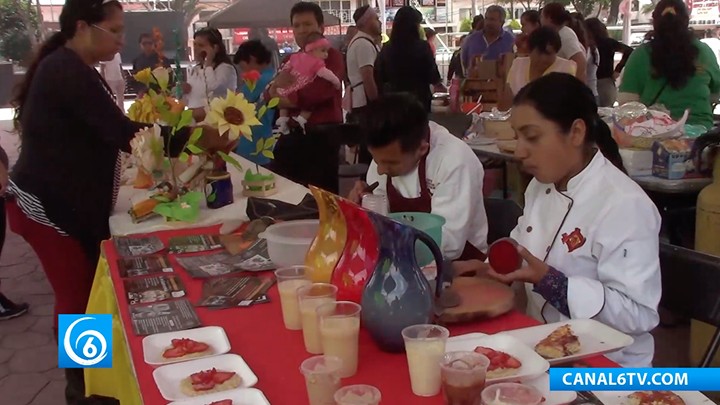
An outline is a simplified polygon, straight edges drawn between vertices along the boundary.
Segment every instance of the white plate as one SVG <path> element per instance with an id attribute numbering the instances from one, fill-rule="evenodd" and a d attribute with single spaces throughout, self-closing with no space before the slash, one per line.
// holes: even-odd
<path id="1" fill-rule="evenodd" d="M 549 391 L 549 375 L 546 373 L 535 379 L 523 382 L 523 384 L 535 387 L 542 393 L 545 400 L 541 405 L 565 405 L 574 401 L 577 397 L 577 393 L 573 391 Z"/>
<path id="2" fill-rule="evenodd" d="M 545 373 L 549 368 L 549 363 L 514 337 L 500 334 L 492 335 L 485 335 L 474 333 L 449 338 L 446 344 L 446 352 L 455 351 L 473 351 L 478 346 L 482 346 L 505 352 L 515 357 L 522 363 L 521 367 L 516 374 L 487 380 L 487 384 L 497 383 L 505 381 L 522 381 L 538 377 Z"/>
<path id="3" fill-rule="evenodd" d="M 163 365 L 191 360 L 195 360 L 224 354 L 230 351 L 231 347 L 229 341 L 223 328 L 218 326 L 203 327 L 174 332 L 163 333 L 146 336 L 142 341 L 144 360 L 147 364 L 154 365 Z M 181 339 L 188 338 L 196 341 L 205 343 L 210 346 L 210 352 L 206 355 L 188 358 L 169 359 L 165 359 L 161 356 L 165 350 L 171 346 L 172 339 Z"/>
<path id="4" fill-rule="evenodd" d="M 559 327 L 568 324 L 579 339 L 581 347 L 579 352 L 573 355 L 555 359 L 547 359 L 551 365 L 566 363 L 602 354 L 613 352 L 619 350 L 632 344 L 634 340 L 631 336 L 625 334 L 597 321 L 589 319 L 572 319 L 567 321 L 550 324 L 541 325 L 533 327 L 501 332 L 501 334 L 513 336 L 525 343 L 534 351 L 535 345 Z"/>
<path id="5" fill-rule="evenodd" d="M 232 405 L 270 405 L 270 403 L 260 389 L 248 388 L 210 394 L 190 399 L 172 402 L 168 405 L 206 405 L 216 401 L 228 399 L 233 400 Z"/>
<path id="6" fill-rule="evenodd" d="M 154 370 L 153 376 L 157 386 L 162 396 L 168 400 L 177 400 L 193 398 L 183 394 L 180 388 L 180 384 L 182 380 L 197 372 L 203 371 L 215 368 L 219 371 L 232 371 L 238 374 L 242 381 L 239 388 L 248 388 L 254 386 L 258 381 L 257 377 L 242 358 L 235 354 L 226 354 L 222 355 L 179 363 L 162 366 Z M 229 389 L 227 392 L 234 391 Z"/>
<path id="7" fill-rule="evenodd" d="M 627 396 L 636 391 L 593 391 L 597 398 L 605 405 L 628 405 Z M 691 391 L 681 392 L 673 392 L 682 398 L 686 405 L 710 405 L 715 403 L 700 392 L 696 391 Z"/>

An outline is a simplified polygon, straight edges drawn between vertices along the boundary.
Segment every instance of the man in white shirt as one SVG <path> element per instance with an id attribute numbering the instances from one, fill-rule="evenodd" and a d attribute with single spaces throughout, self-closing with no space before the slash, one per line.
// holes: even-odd
<path id="1" fill-rule="evenodd" d="M 117 105 L 123 112 L 125 111 L 124 104 L 125 82 L 122 72 L 122 65 L 120 53 L 117 53 L 111 61 L 101 62 L 101 73 L 106 82 L 107 82 L 116 98 Z"/>
<path id="2" fill-rule="evenodd" d="M 484 261 L 487 248 L 487 236 L 488 228 L 482 193 L 484 171 L 481 163 L 469 146 L 436 123 L 428 121 L 428 114 L 412 95 L 399 93 L 384 96 L 368 104 L 363 128 L 367 138 L 368 147 L 373 159 L 367 174 L 367 183 L 358 182 L 348 198 L 359 203 L 369 184 L 378 183 L 373 193 L 388 196 L 389 212 L 429 212 L 443 217 L 447 221 L 443 227 L 441 251 L 446 259 L 453 260 L 474 258 Z"/>
<path id="3" fill-rule="evenodd" d="M 377 38 L 381 33 L 381 27 L 379 17 L 374 9 L 366 5 L 357 9 L 353 15 L 358 31 L 356 35 L 351 39 L 347 50 L 346 59 L 347 75 L 349 84 L 345 90 L 345 97 L 350 101 L 349 106 L 351 107 L 348 122 L 361 122 L 364 107 L 371 101 L 378 97 L 378 91 L 374 76 L 374 64 L 379 51 L 375 43 Z M 369 164 L 372 159 L 364 145 L 360 145 L 358 157 L 358 162 Z"/>

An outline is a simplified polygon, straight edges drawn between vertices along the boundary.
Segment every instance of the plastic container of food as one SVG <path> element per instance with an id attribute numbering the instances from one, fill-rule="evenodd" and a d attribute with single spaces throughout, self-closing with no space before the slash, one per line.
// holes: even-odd
<path id="1" fill-rule="evenodd" d="M 534 387 L 517 383 L 498 383 L 486 387 L 482 392 L 481 396 L 483 405 L 539 405 L 543 400 L 543 396 L 541 392 Z"/>
<path id="2" fill-rule="evenodd" d="M 305 264 L 305 257 L 318 231 L 319 225 L 319 220 L 299 220 L 278 223 L 270 226 L 258 236 L 267 240 L 269 256 L 273 263 L 280 267 L 284 267 Z"/>

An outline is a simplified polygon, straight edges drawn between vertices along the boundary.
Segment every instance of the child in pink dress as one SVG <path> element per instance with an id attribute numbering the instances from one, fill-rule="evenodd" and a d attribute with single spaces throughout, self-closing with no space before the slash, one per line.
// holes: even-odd
<path id="1" fill-rule="evenodd" d="M 308 41 L 301 52 L 293 54 L 280 72 L 279 79 L 282 75 L 289 84 L 278 89 L 278 94 L 282 97 L 287 97 L 301 89 L 314 81 L 316 77 L 320 77 L 333 83 L 338 89 L 341 88 L 341 83 L 338 77 L 330 70 L 325 66 L 325 61 L 328 57 L 328 52 L 331 46 L 329 41 L 320 33 L 313 33 L 308 35 Z M 287 109 L 280 109 L 277 123 L 282 133 L 288 133 L 289 130 L 287 125 L 290 117 Z M 292 118 L 304 128 L 312 113 L 309 111 L 301 111 L 299 115 Z"/>

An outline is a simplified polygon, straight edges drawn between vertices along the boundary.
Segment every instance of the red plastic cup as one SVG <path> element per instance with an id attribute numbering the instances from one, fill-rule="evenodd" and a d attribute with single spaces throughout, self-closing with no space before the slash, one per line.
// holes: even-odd
<path id="1" fill-rule="evenodd" d="M 518 244 L 513 238 L 502 238 L 493 243 L 489 248 L 488 253 L 489 264 L 496 273 L 503 274 L 507 274 L 517 270 L 521 267 L 523 261 L 518 251 Z"/>

